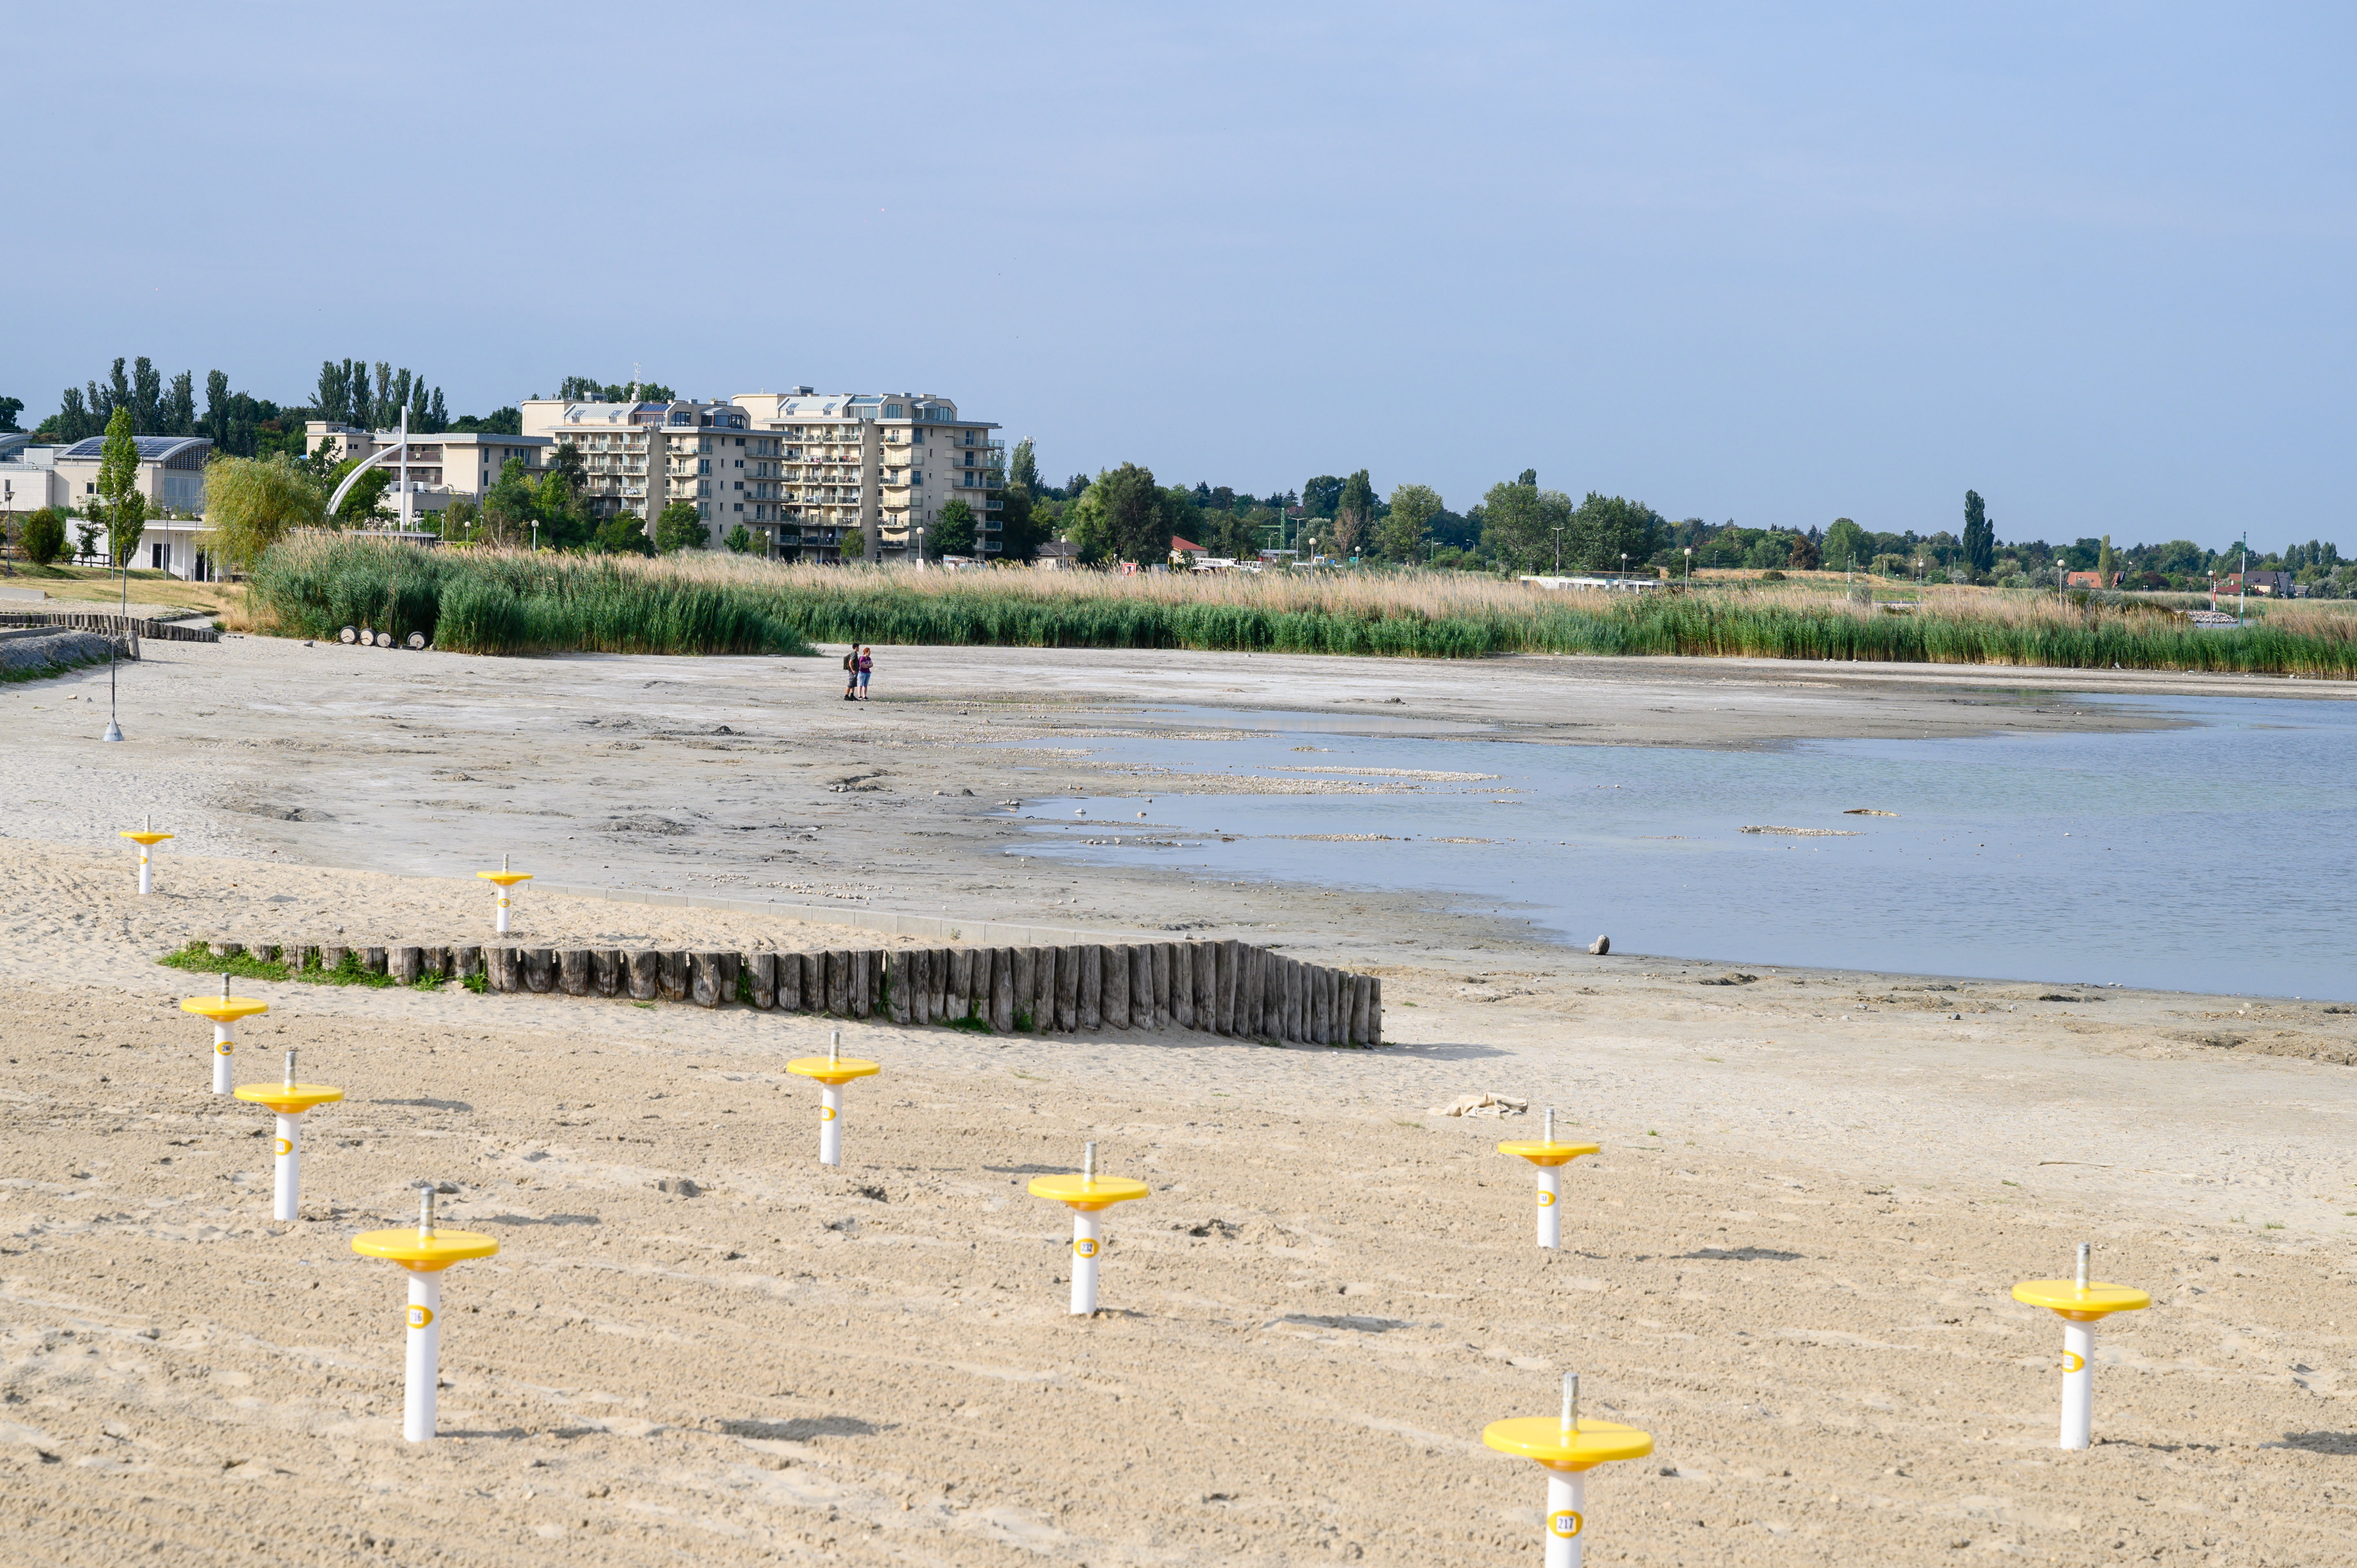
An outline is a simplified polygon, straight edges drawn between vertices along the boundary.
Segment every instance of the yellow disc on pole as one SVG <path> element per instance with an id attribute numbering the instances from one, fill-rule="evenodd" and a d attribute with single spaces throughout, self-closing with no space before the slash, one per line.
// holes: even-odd
<path id="1" fill-rule="evenodd" d="M 1147 1185 L 1135 1179 L 1099 1176 L 1092 1181 L 1076 1173 L 1035 1177 L 1028 1186 L 1031 1195 L 1062 1202 L 1078 1210 L 1092 1211 L 1102 1209 L 1114 1203 L 1142 1198 L 1150 1194 Z"/>
<path id="2" fill-rule="evenodd" d="M 1538 1142 L 1503 1142 L 1497 1145 L 1498 1153 L 1523 1158 L 1537 1165 L 1545 1166 L 1561 1165 L 1575 1158 L 1601 1152 L 1599 1144 Z"/>
<path id="3" fill-rule="evenodd" d="M 1579 1419 L 1575 1434 L 1566 1434 L 1558 1417 L 1512 1418 L 1491 1423 L 1483 1430 L 1483 1444 L 1499 1451 L 1530 1458 L 1556 1470 L 1583 1471 L 1601 1463 L 1641 1457 L 1653 1452 L 1653 1440 L 1649 1433 L 1616 1423 Z"/>
<path id="4" fill-rule="evenodd" d="M 144 831 L 120 831 L 117 835 L 146 846 L 173 838 L 174 834 Z"/>
<path id="5" fill-rule="evenodd" d="M 2012 1287 L 2012 1298 L 2026 1305 L 2050 1308 L 2069 1319 L 2083 1321 L 2098 1319 L 2112 1313 L 2145 1309 L 2152 1304 L 2147 1291 L 2092 1282 L 2083 1290 L 2072 1279 L 2026 1281 Z"/>
<path id="6" fill-rule="evenodd" d="M 185 999 L 181 1004 L 182 1010 L 206 1017 L 217 1023 L 229 1022 L 266 1012 L 270 1004 L 256 999 L 231 996 L 228 997 L 195 997 Z"/>
<path id="7" fill-rule="evenodd" d="M 793 1059 L 787 1064 L 787 1071 L 832 1085 L 839 1085 L 856 1079 L 880 1073 L 880 1064 L 858 1058 L 804 1058 Z"/>
<path id="8" fill-rule="evenodd" d="M 361 1255 L 389 1259 L 414 1272 L 427 1273 L 442 1271 L 457 1262 L 493 1256 L 500 1250 L 500 1240 L 489 1235 L 463 1230 L 440 1230 L 422 1240 L 414 1226 L 367 1232 L 352 1238 L 351 1249 Z"/>
<path id="9" fill-rule="evenodd" d="M 533 878 L 530 874 L 520 874 L 509 872 L 492 872 L 485 871 L 475 874 L 479 878 L 493 882 L 504 887 Z"/>
<path id="10" fill-rule="evenodd" d="M 300 1113 L 321 1104 L 342 1101 L 344 1097 L 342 1090 L 327 1086 L 300 1084 L 287 1086 L 281 1083 L 260 1083 L 236 1087 L 232 1092 L 236 1098 L 263 1105 L 281 1113 Z"/>

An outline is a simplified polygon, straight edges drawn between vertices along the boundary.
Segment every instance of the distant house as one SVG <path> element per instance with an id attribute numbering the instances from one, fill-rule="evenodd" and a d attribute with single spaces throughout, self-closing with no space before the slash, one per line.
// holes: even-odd
<path id="1" fill-rule="evenodd" d="M 2253 571 L 2233 575 L 2247 585 L 2248 592 L 2255 595 L 2288 597 L 2294 596 L 2295 585 L 2291 573 L 2284 571 Z"/>
<path id="2" fill-rule="evenodd" d="M 1170 561 L 1173 565 L 1189 567 L 1209 556 L 1207 548 L 1174 535 L 1171 540 Z"/>
<path id="3" fill-rule="evenodd" d="M 2108 584 L 2101 572 L 2071 572 L 2065 575 L 2064 585 L 2066 588 L 2080 588 L 2099 590 L 2107 587 L 2118 587 L 2124 580 L 2124 574 L 2114 572 Z"/>
<path id="4" fill-rule="evenodd" d="M 1031 564 L 1034 570 L 1049 571 L 1074 570 L 1080 565 L 1080 546 L 1065 541 L 1049 541 L 1036 547 Z"/>

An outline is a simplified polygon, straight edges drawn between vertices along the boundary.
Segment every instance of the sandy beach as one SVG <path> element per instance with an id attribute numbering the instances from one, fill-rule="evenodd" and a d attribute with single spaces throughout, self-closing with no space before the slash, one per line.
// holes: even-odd
<path id="1" fill-rule="evenodd" d="M 2072 704 L 2092 693 L 2340 696 L 2316 682 L 1754 662 L 1519 659 L 1468 664 L 1011 650 L 882 650 L 875 703 L 844 704 L 833 660 L 475 659 L 236 639 L 157 646 L 121 677 L 124 746 L 102 746 L 107 671 L 0 689 L 0 1007 L 10 1068 L 0 1161 L 0 1560 L 50 1563 L 1466 1564 L 1538 1561 L 1541 1472 L 1480 1445 L 1488 1421 L 1552 1412 L 1562 1370 L 1582 1373 L 1590 1413 L 1646 1427 L 1657 1452 L 1591 1480 L 1589 1562 L 1674 1564 L 1979 1561 L 2318 1565 L 2352 1561 L 2356 1219 L 2357 1015 L 2322 1004 L 1586 954 L 1405 897 L 1027 860 L 1021 799 L 1238 788 L 1214 772 L 1129 776 L 1087 757 L 1092 736 L 1229 735 L 1305 711 L 1349 734 L 1705 746 L 2149 725 L 2154 717 Z M 270 1076 L 286 1047 L 348 1098 L 311 1114 L 303 1219 L 272 1222 L 265 1115 L 208 1092 L 207 1030 L 177 1005 L 208 983 L 156 961 L 190 940 L 484 940 L 489 902 L 470 872 L 504 852 L 549 882 L 732 900 L 731 908 L 628 904 L 524 889 L 519 940 L 806 949 L 892 939 L 743 906 L 761 898 L 1122 934 L 1238 936 L 1383 977 L 1386 1045 L 1374 1052 L 1254 1045 L 1178 1031 L 1032 1038 L 845 1024 L 845 1047 L 887 1068 L 851 1090 L 841 1171 L 816 1165 L 815 1091 L 783 1065 L 826 1046 L 824 1019 L 619 1001 L 238 982 L 273 1009 L 246 1026 L 243 1079 Z M 448 1275 L 439 1441 L 400 1440 L 402 1280 L 348 1239 L 412 1217 L 416 1178 L 455 1182 L 447 1221 L 498 1235 L 502 1252 Z M 2067 1273 L 2076 1241 L 2154 1304 L 2101 1329 L 2093 1450 L 2055 1450 L 2059 1324 L 2007 1298 L 2013 1281 Z M 1066 1316 L 1068 1215 L 1024 1192 L 1031 1174 L 1075 1168 L 1084 1139 L 1154 1194 L 1110 1213 L 1100 1316 Z M 1530 1172 L 1493 1151 L 1549 1105 L 1603 1151 L 1566 1169 L 1563 1251 L 1534 1248 Z M 117 832 L 146 813 L 175 833 L 142 900 Z M 1534 1114 L 1502 1120 L 1434 1113 L 1479 1092 L 1529 1100 Z"/>

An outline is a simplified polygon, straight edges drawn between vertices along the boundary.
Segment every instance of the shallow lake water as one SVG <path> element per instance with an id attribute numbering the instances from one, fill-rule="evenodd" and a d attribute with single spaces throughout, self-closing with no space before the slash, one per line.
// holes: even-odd
<path id="1" fill-rule="evenodd" d="M 2232 699 L 2103 699 L 2184 721 L 2182 728 L 1894 741 L 1803 741 L 1770 749 L 1721 750 L 1365 736 L 1324 715 L 1254 714 L 1269 731 L 1243 739 L 1121 739 L 1092 748 L 1098 760 L 1247 777 L 1414 784 L 1412 792 L 1355 795 L 1168 794 L 1142 777 L 1136 797 L 1026 801 L 1037 827 L 1030 854 L 1180 867 L 1209 882 L 1266 879 L 1430 893 L 1437 907 L 1524 918 L 1544 937 L 1581 944 L 1609 933 L 1616 950 L 1766 966 L 1797 965 L 2334 999 L 2357 998 L 2347 921 L 2357 860 L 2357 703 Z M 1482 779 L 1408 780 L 1351 769 L 1405 769 Z M 1746 832 L 1746 826 L 1825 830 L 1846 837 Z M 1236 725 L 1237 714 L 1204 713 L 1207 727 Z"/>

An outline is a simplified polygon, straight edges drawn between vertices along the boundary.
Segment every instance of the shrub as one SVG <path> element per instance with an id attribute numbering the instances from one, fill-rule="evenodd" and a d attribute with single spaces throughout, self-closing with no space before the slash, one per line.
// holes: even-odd
<path id="1" fill-rule="evenodd" d="M 38 566 L 49 566 L 63 553 L 66 541 L 65 520 L 55 509 L 44 507 L 28 514 L 22 526 L 19 542 L 28 561 Z"/>

